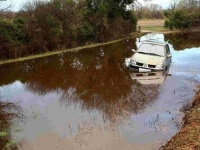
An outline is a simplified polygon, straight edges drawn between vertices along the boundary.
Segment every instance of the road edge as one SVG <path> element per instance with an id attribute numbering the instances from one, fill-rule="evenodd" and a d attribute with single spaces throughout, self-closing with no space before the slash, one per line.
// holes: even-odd
<path id="1" fill-rule="evenodd" d="M 183 125 L 179 132 L 173 137 L 172 137 L 170 141 L 166 142 L 168 143 L 159 149 L 162 150 L 199 150 L 200 148 L 200 86 L 198 87 L 198 91 L 189 105 L 189 106 L 185 112 L 185 116 L 183 120 Z"/>

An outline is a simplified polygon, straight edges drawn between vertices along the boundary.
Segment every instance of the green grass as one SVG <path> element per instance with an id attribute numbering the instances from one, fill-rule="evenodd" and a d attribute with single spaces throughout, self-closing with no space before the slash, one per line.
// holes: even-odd
<path id="1" fill-rule="evenodd" d="M 145 30 L 156 31 L 168 31 L 170 30 L 162 26 L 156 26 L 158 27 L 154 26 L 153 27 L 147 26 L 143 26 L 142 25 L 141 30 Z"/>

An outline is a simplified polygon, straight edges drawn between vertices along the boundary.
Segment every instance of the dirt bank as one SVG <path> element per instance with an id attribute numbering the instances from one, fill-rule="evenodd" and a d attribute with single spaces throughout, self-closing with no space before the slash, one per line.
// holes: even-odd
<path id="1" fill-rule="evenodd" d="M 186 111 L 186 115 L 184 119 L 184 123 L 183 126 L 177 135 L 174 136 L 165 146 L 160 149 L 165 150 L 200 150 L 200 89 L 199 91 L 194 98 L 190 109 Z"/>

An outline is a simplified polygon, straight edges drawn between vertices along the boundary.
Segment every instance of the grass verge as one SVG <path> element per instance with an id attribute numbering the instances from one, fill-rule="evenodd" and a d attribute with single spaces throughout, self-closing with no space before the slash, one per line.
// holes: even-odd
<path id="1" fill-rule="evenodd" d="M 184 119 L 184 124 L 183 126 L 177 135 L 176 135 L 162 148 L 160 149 L 165 150 L 200 150 L 200 90 L 199 92 L 195 97 L 193 100 L 191 108 L 187 113 L 186 111 L 186 115 Z"/>
<path id="2" fill-rule="evenodd" d="M 148 26 L 143 26 L 142 25 L 141 30 L 145 30 L 156 31 L 168 31 L 170 30 L 162 26 L 156 26 L 152 27 Z"/>

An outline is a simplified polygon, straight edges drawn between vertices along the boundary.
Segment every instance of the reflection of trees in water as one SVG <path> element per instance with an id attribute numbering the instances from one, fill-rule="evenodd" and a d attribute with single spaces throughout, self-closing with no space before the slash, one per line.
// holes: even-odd
<path id="1" fill-rule="evenodd" d="M 23 80 L 24 75 L 27 75 L 26 71 L 25 73 L 21 66 L 17 65 L 19 64 L 17 63 L 13 64 L 9 64 L 1 65 L 0 68 L 1 68 L 0 71 L 0 86 L 10 84 L 16 81 L 17 80 L 21 80 L 19 81 L 23 82 Z"/>
<path id="2" fill-rule="evenodd" d="M 165 41 L 169 41 L 170 44 L 172 44 L 175 50 L 183 50 L 187 48 L 200 47 L 199 32 L 192 32 L 190 33 L 186 33 L 166 34 L 165 37 Z"/>
<path id="3" fill-rule="evenodd" d="M 67 98 L 68 94 L 67 92 L 63 100 L 64 101 L 66 100 L 67 103 L 81 103 L 82 105 L 81 104 L 82 109 L 90 110 L 95 109 L 96 109 L 102 112 L 103 114 L 104 119 L 119 123 L 119 122 L 124 121 L 124 119 L 130 115 L 130 113 L 137 113 L 144 108 L 151 102 L 157 98 L 158 94 L 158 85 L 150 85 L 152 86 L 146 85 L 142 85 L 136 82 L 132 83 L 131 81 L 132 85 L 126 84 L 130 86 L 129 87 L 121 91 L 120 95 L 118 97 L 114 97 L 114 99 L 112 94 L 110 95 L 109 99 L 104 99 L 99 95 L 97 94 L 104 94 L 102 93 L 97 93 L 89 96 L 92 98 L 83 98 L 69 99 Z M 119 88 L 118 84 L 114 84 L 112 88 L 108 90 L 114 92 L 115 94 L 115 90 L 114 86 Z M 120 82 L 124 83 L 123 82 L 122 79 Z M 124 93 L 122 92 L 127 91 Z M 106 87 L 105 90 L 107 90 Z"/>
<path id="4" fill-rule="evenodd" d="M 36 92 L 41 94 L 45 94 L 54 90 L 58 90 L 59 89 L 63 90 L 67 90 L 71 87 L 76 87 L 78 95 L 89 99 L 92 93 L 102 93 L 101 96 L 105 99 L 109 99 L 110 95 L 113 95 L 113 98 L 119 97 L 122 92 L 118 90 L 124 90 L 123 93 L 126 93 L 126 89 L 130 88 L 131 83 L 127 86 L 128 85 L 123 83 L 127 82 L 127 75 L 129 79 L 129 73 L 124 69 L 123 64 L 123 59 L 121 59 L 122 55 L 114 51 L 110 51 L 106 56 L 102 57 L 97 54 L 93 53 L 88 54 L 83 52 L 75 54 L 71 54 L 64 56 L 66 58 L 60 60 L 58 57 L 54 58 L 51 62 L 41 65 L 41 62 L 29 76 L 28 82 L 26 84 L 28 89 Z M 114 84 L 119 86 L 114 87 L 115 91 L 109 91 L 109 89 L 112 89 Z M 79 64 L 75 64 L 73 60 L 78 60 Z M 125 80 L 124 82 L 118 81 L 121 79 Z M 100 64 L 101 68 L 97 68 Z M 63 65 L 61 67 L 61 61 Z M 81 68 L 78 67 L 81 66 Z"/>
<path id="5" fill-rule="evenodd" d="M 63 64 L 63 60 L 59 60 L 53 59 L 58 56 L 54 56 L 52 57 L 40 58 L 26 61 L 22 62 L 13 63 L 9 64 L 1 65 L 0 74 L 0 86 L 5 85 L 11 84 L 17 80 L 21 81 L 23 83 L 28 82 L 30 78 L 34 77 L 30 75 L 33 73 L 37 72 L 38 68 L 42 69 L 40 68 L 43 67 L 44 68 L 50 65 L 50 67 L 61 67 L 66 64 Z M 108 52 L 112 50 L 118 50 L 118 52 L 122 53 L 123 59 L 126 57 L 130 57 L 131 53 L 131 48 L 135 47 L 134 42 L 135 44 L 135 39 L 130 39 L 108 45 L 101 47 L 104 49 Z M 91 49 L 93 48 L 86 50 L 84 50 L 77 53 L 86 53 L 84 52 L 88 53 L 83 55 L 85 56 L 78 55 L 78 57 L 81 57 L 81 61 L 83 59 L 87 61 L 84 63 L 88 63 L 93 61 L 88 61 L 89 59 L 94 60 L 96 60 L 96 53 L 92 53 L 96 50 L 101 51 L 99 47 Z M 70 63 L 74 62 L 73 57 L 77 54 L 72 52 L 70 55 L 72 55 L 72 59 L 71 57 L 66 57 L 62 54 L 59 55 L 64 59 L 68 59 L 69 58 L 71 60 Z M 65 63 L 69 63 L 69 61 L 65 61 Z M 56 62 L 54 64 L 54 61 L 58 61 Z M 101 56 L 101 53 L 98 55 Z M 65 54 L 69 55 L 69 53 Z M 93 58 L 91 57 L 94 56 Z M 49 76 L 48 74 L 47 77 Z"/>
<path id="6" fill-rule="evenodd" d="M 1 102 L 0 100 L 0 148 L 3 150 L 9 149 L 14 150 L 18 149 L 17 148 L 16 146 L 12 141 L 11 136 L 11 132 L 12 120 L 15 118 L 20 116 L 19 113 L 19 109 L 15 104 L 7 102 Z"/>
<path id="7" fill-rule="evenodd" d="M 96 77 L 102 76 L 106 73 L 110 73 L 110 76 L 115 76 L 112 74 L 117 74 L 118 69 L 124 70 L 123 64 L 124 62 L 124 58 L 130 56 L 130 50 L 133 42 L 130 39 L 128 45 L 126 40 L 117 44 L 113 44 L 110 48 L 110 46 L 99 47 L 93 50 L 90 49 L 78 52 L 79 53 L 70 52 L 72 53 L 61 54 L 58 58 L 57 56 L 53 57 L 46 58 L 46 60 L 42 59 L 34 62 L 27 63 L 28 66 L 34 66 L 30 70 L 30 72 L 26 78 L 27 82 L 26 83 L 28 89 L 36 92 L 40 94 L 45 94 L 49 92 L 61 89 L 62 90 L 66 90 L 70 87 L 80 87 L 79 93 L 81 93 L 91 88 L 89 86 L 95 86 L 104 80 L 108 81 L 112 78 L 107 75 L 107 79 L 103 78 L 98 81 Z M 108 50 L 102 50 L 106 48 Z M 124 76 L 121 74 L 122 78 Z M 90 82 L 93 81 L 94 83 Z M 129 47 L 129 49 L 126 48 Z"/>
<path id="8" fill-rule="evenodd" d="M 19 67 L 23 70 L 24 75 L 19 77 L 26 81 L 26 88 L 41 95 L 55 91 L 59 92 L 63 90 L 61 101 L 67 105 L 74 104 L 81 104 L 82 109 L 90 110 L 97 109 L 103 112 L 105 118 L 114 121 L 118 117 L 122 116 L 123 117 L 127 114 L 132 112 L 136 113 L 143 108 L 148 105 L 148 103 L 156 99 L 158 95 L 158 86 L 141 85 L 137 82 L 132 80 L 129 72 L 123 67 L 124 58 L 131 56 L 131 48 L 134 41 L 128 40 L 124 41 L 102 47 L 98 47 L 92 51 L 91 49 L 86 50 L 75 53 L 73 52 L 59 55 L 59 57 L 56 56 L 42 59 L 37 59 L 34 61 L 28 61 Z M 75 96 L 69 97 L 70 93 Z"/>
<path id="9" fill-rule="evenodd" d="M 123 116 L 131 112 L 137 112 L 148 104 L 147 102 L 154 100 L 158 94 L 157 90 L 159 86 L 143 86 L 138 83 L 133 81 L 130 77 L 130 73 L 123 67 L 123 53 L 119 53 L 118 51 L 111 51 L 105 52 L 103 58 L 100 54 L 94 53 L 83 52 L 75 54 L 66 55 L 64 60 L 62 60 L 63 65 L 64 66 L 60 67 L 60 62 L 58 58 L 53 60 L 54 66 L 56 62 L 58 67 L 56 67 L 49 65 L 40 69 L 37 66 L 37 72 L 31 75 L 34 78 L 31 77 L 28 83 L 28 88 L 32 90 L 39 90 L 39 92 L 43 93 L 57 89 L 63 90 L 62 102 L 67 103 L 68 105 L 77 103 L 81 105 L 82 109 L 87 110 L 97 109 L 103 112 L 105 118 L 115 120 L 117 116 Z M 96 68 L 97 65 L 101 65 L 101 68 Z M 78 61 L 78 64 L 74 63 Z M 35 82 L 29 82 L 33 80 Z M 39 86 L 43 86 L 39 88 Z"/>

